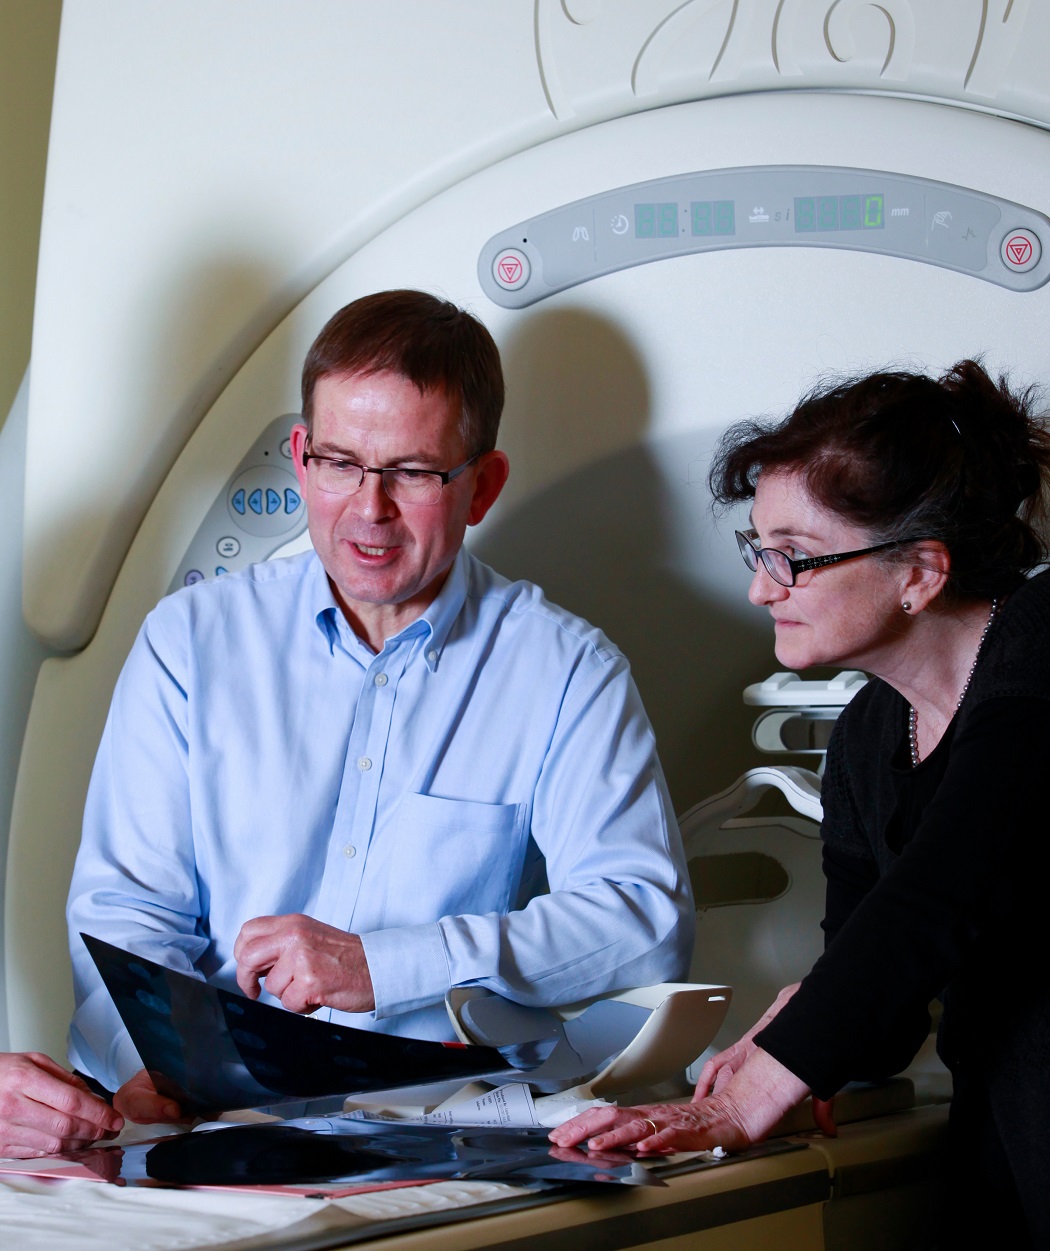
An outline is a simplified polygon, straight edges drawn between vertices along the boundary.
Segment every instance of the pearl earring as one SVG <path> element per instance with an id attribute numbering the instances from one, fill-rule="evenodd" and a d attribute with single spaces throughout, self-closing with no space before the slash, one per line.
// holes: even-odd
<path id="1" fill-rule="evenodd" d="M 901 607 L 907 613 L 911 613 L 912 605 L 910 601 L 903 601 Z"/>

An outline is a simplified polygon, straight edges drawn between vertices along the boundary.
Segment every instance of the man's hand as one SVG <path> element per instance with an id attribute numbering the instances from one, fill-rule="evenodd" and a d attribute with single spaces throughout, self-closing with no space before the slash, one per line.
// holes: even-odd
<path id="1" fill-rule="evenodd" d="M 0 1053 L 0 1157 L 29 1158 L 75 1150 L 114 1136 L 123 1126 L 123 1118 L 89 1090 L 83 1081 L 41 1053 Z"/>
<path id="2" fill-rule="evenodd" d="M 114 1106 L 128 1120 L 143 1124 L 189 1122 L 192 1118 L 185 1115 L 179 1103 L 169 1097 L 158 1093 L 147 1071 L 142 1069 L 120 1087 L 114 1096 Z"/>
<path id="3" fill-rule="evenodd" d="M 234 955 L 238 963 L 237 983 L 248 998 L 257 999 L 261 991 L 260 980 L 265 978 L 267 992 L 279 999 L 285 1008 L 298 1013 L 309 1013 L 323 1006 L 349 1012 L 366 1012 L 374 1009 L 375 1003 L 371 979 L 361 938 L 300 914 L 256 918 L 243 924 L 234 948 Z"/>

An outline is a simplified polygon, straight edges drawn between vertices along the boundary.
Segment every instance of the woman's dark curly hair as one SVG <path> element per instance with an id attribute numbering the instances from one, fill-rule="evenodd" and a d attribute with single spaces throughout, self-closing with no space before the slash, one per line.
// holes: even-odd
<path id="1" fill-rule="evenodd" d="M 1046 487 L 1050 463 L 1050 438 L 1034 386 L 1015 393 L 1004 376 L 994 381 L 977 361 L 963 359 L 937 379 L 916 373 L 887 371 L 816 387 L 780 422 L 743 421 L 730 428 L 719 442 L 708 480 L 717 505 L 723 507 L 753 498 L 761 472 L 797 471 L 818 503 L 870 533 L 872 545 L 917 536 L 942 541 L 951 558 L 946 596 L 988 598 L 1007 593 L 1045 558 Z"/>

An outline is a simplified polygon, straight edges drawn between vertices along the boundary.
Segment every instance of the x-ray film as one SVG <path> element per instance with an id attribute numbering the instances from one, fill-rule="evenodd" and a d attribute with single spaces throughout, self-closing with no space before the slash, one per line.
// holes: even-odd
<path id="1" fill-rule="evenodd" d="M 76 1153 L 74 1157 L 106 1181 L 127 1185 L 295 1186 L 338 1183 L 363 1187 L 395 1183 L 446 1180 L 502 1180 L 523 1183 L 592 1182 L 660 1186 L 666 1184 L 626 1152 L 591 1154 L 583 1150 L 554 1148 L 543 1128 L 439 1126 L 373 1121 L 337 1116 L 276 1123 L 213 1128 L 124 1147 L 101 1146 Z"/>
<path id="2" fill-rule="evenodd" d="M 531 1071 L 544 1061 L 555 1042 L 543 1040 L 515 1046 L 489 1047 L 406 1038 L 315 1020 L 213 986 L 196 977 L 167 968 L 88 935 L 81 935 L 142 1061 L 158 1090 L 178 1100 L 188 1112 L 208 1113 L 338 1095 L 363 1093 L 428 1083 Z"/>

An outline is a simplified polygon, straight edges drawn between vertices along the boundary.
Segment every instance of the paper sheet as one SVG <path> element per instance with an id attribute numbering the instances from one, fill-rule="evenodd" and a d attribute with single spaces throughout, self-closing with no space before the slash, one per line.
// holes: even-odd
<path id="1" fill-rule="evenodd" d="M 508 1083 L 495 1088 L 479 1097 L 458 1103 L 452 1107 L 433 1111 L 420 1118 L 421 1122 L 427 1124 L 459 1124 L 464 1125 L 534 1127 L 540 1124 L 536 1116 L 532 1093 L 528 1086 L 522 1083 Z"/>
<path id="2" fill-rule="evenodd" d="M 345 1114 L 359 1120 L 383 1120 L 422 1124 L 554 1128 L 592 1106 L 609 1106 L 605 1100 L 583 1097 L 572 1090 L 535 1099 L 529 1086 L 524 1083 L 508 1083 L 461 1099 L 457 1094 L 433 1110 L 412 1115 L 385 1114 L 360 1105 Z"/>

